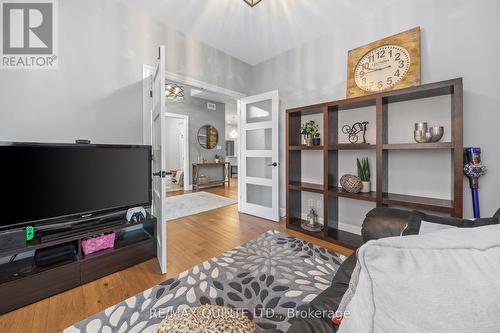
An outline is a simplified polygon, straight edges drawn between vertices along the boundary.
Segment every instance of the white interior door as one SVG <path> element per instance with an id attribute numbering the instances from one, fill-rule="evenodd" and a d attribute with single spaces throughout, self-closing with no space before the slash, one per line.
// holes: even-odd
<path id="1" fill-rule="evenodd" d="M 278 90 L 240 99 L 240 151 L 239 172 L 239 192 L 240 196 L 239 207 L 241 212 L 257 216 L 279 222 L 279 138 L 278 134 L 279 114 L 279 99 Z"/>
<path id="2" fill-rule="evenodd" d="M 152 131 L 153 171 L 153 206 L 152 208 L 153 214 L 157 219 L 157 256 L 163 275 L 167 270 L 167 242 L 166 219 L 166 164 L 165 160 L 166 152 L 166 148 L 164 142 L 166 142 L 165 111 L 165 51 L 164 46 L 159 46 L 159 52 L 158 63 L 152 78 Z"/>

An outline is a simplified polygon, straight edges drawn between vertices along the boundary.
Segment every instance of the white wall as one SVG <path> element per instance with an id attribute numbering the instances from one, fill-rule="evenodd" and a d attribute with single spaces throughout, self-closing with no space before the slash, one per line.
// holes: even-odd
<path id="1" fill-rule="evenodd" d="M 166 145 L 166 170 L 183 169 L 184 167 L 182 158 L 184 153 L 182 145 L 183 143 L 180 137 L 183 135 L 184 125 L 184 120 L 172 117 L 167 117 L 166 126 L 166 142 L 163 143 Z"/>
<path id="2" fill-rule="evenodd" d="M 250 74 L 250 66 L 215 49 L 157 23 L 150 18 L 113 0 L 59 0 L 59 69 L 54 71 L 38 70 L 22 70 L 0 71 L 0 141 L 73 142 L 76 138 L 87 138 L 98 143 L 142 143 L 142 64 L 155 64 L 158 45 L 166 45 L 167 70 L 230 89 L 245 92 L 245 83 Z"/>
<path id="3" fill-rule="evenodd" d="M 281 103 L 280 139 L 284 140 L 283 122 L 285 109 L 332 100 L 345 98 L 348 50 L 384 37 L 418 26 L 422 27 L 422 82 L 426 83 L 460 77 L 464 77 L 464 137 L 465 145 L 482 146 L 484 163 L 490 166 L 487 176 L 481 179 L 480 196 L 483 216 L 492 215 L 500 205 L 497 189 L 500 184 L 500 155 L 498 151 L 500 140 L 497 135 L 500 124 L 500 96 L 498 92 L 497 78 L 500 73 L 500 67 L 495 66 L 500 49 L 498 34 L 500 30 L 500 2 L 492 0 L 469 1 L 463 0 L 427 0 L 411 1 L 393 1 L 382 16 L 364 13 L 364 20 L 353 19 L 351 24 L 343 25 L 318 39 L 253 67 L 253 82 L 251 93 L 258 93 L 279 88 Z M 440 196 L 448 193 L 449 159 L 445 156 L 430 156 L 422 160 L 414 159 L 402 165 L 398 163 L 404 159 L 401 155 L 391 158 L 400 170 L 390 165 L 391 177 L 389 181 L 399 192 L 410 188 Z M 439 108 L 443 102 L 438 100 L 398 106 L 405 110 L 400 120 L 411 128 L 415 117 L 430 108 Z M 470 192 L 465 182 L 465 216 L 472 216 Z M 360 224 L 363 214 L 354 222 L 349 216 L 348 204 L 341 203 L 340 210 L 348 212 L 342 219 L 352 224 Z M 434 118 L 438 112 L 430 111 L 424 117 L 432 122 L 439 122 L 443 119 Z M 283 166 L 281 177 L 281 189 L 285 188 Z M 281 206 L 284 206 L 285 191 L 282 189 Z M 439 180 L 439 184 L 431 189 L 433 180 Z M 285 155 L 283 150 L 280 158 L 285 161 Z M 447 163 L 445 168 L 439 167 L 443 162 Z M 345 171 L 348 166 L 340 165 Z M 402 178 L 402 173 L 406 173 L 406 178 Z"/>

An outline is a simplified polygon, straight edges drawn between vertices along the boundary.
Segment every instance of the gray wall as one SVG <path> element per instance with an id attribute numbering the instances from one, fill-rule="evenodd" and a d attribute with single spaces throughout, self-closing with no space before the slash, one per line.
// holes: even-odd
<path id="1" fill-rule="evenodd" d="M 483 215 L 491 215 L 499 205 L 497 189 L 500 184 L 500 158 L 497 133 L 500 122 L 498 86 L 496 82 L 500 70 L 493 65 L 500 50 L 498 41 L 500 2 L 493 0 L 441 0 L 401 1 L 393 3 L 385 16 L 366 16 L 365 21 L 354 21 L 300 47 L 253 67 L 158 23 L 143 14 L 110 0 L 59 0 L 59 69 L 54 71 L 0 71 L 0 140 L 63 142 L 71 142 L 76 138 L 88 138 L 95 142 L 130 143 L 142 143 L 142 111 L 141 64 L 154 64 L 157 45 L 166 44 L 167 56 L 167 70 L 240 92 L 260 92 L 279 89 L 281 98 L 281 115 L 287 108 L 345 97 L 347 50 L 418 25 L 422 27 L 422 79 L 423 83 L 463 76 L 465 87 L 465 144 L 482 146 L 484 163 L 490 166 L 487 176 L 482 179 L 480 193 Z M 470 193 L 465 189 L 466 216 L 471 216 Z M 417 172 L 418 179 L 424 178 L 428 170 Z M 439 173 L 434 177 L 446 179 L 449 175 Z M 281 139 L 285 138 L 281 116 Z M 284 189 L 284 167 L 280 187 Z M 414 105 L 414 112 L 420 112 L 421 106 Z M 284 206 L 284 190 L 281 205 Z M 281 155 L 284 162 L 284 150 Z"/>
<path id="2" fill-rule="evenodd" d="M 483 160 L 489 167 L 488 175 L 481 179 L 480 195 L 483 216 L 491 215 L 500 205 L 498 190 L 500 183 L 500 162 L 498 130 L 500 119 L 497 78 L 500 72 L 493 64 L 500 49 L 498 41 L 500 2 L 491 0 L 469 1 L 444 0 L 438 1 L 425 0 L 394 2 L 386 16 L 366 16 L 366 21 L 354 21 L 349 25 L 344 25 L 322 37 L 253 67 L 252 94 L 279 88 L 281 103 L 280 139 L 284 141 L 283 116 L 285 109 L 298 106 L 345 98 L 348 50 L 395 33 L 418 26 L 422 27 L 422 82 L 426 83 L 464 76 L 465 145 L 475 145 L 483 147 Z M 441 182 L 436 191 L 440 196 L 449 176 L 446 170 L 450 161 L 440 156 L 422 157 L 424 160 L 413 157 L 412 163 L 399 164 L 399 171 L 412 166 L 406 178 L 394 179 L 401 176 L 396 167 L 392 166 L 390 184 L 396 185 L 398 190 L 420 188 L 418 183 L 430 175 Z M 424 103 L 397 107 L 408 110 L 406 120 L 410 127 L 414 117 L 427 108 L 438 108 L 442 101 L 422 101 Z M 341 214 L 346 222 L 358 226 L 367 207 L 361 212 L 347 199 L 341 208 L 347 214 Z M 465 183 L 465 216 L 472 216 L 469 185 Z M 284 207 L 284 168 L 281 169 L 281 207 Z M 447 163 L 444 168 L 432 168 L 433 165 L 442 165 L 443 160 Z M 280 158 L 286 160 L 283 149 Z M 434 191 L 431 187 L 426 187 L 429 192 Z"/>
<path id="3" fill-rule="evenodd" d="M 199 80 L 245 93 L 247 79 L 251 74 L 250 66 L 215 49 L 157 23 L 150 18 L 113 0 L 59 0 L 59 69 L 54 71 L 40 70 L 16 70 L 0 72 L 0 141 L 72 142 L 77 138 L 87 138 L 98 143 L 142 143 L 142 64 L 154 65 L 158 45 L 166 45 L 167 60 L 166 69 L 172 72 L 183 74 Z"/>
<path id="4" fill-rule="evenodd" d="M 225 126 L 225 104 L 217 102 L 211 102 L 216 104 L 216 110 L 207 110 L 207 100 L 190 97 L 190 88 L 185 86 L 185 99 L 181 102 L 174 102 L 168 101 L 166 108 L 167 112 L 185 115 L 189 115 L 189 130 L 188 134 L 189 144 L 189 175 L 190 185 L 192 182 L 192 168 L 191 164 L 197 162 L 199 157 L 207 159 L 209 161 L 213 161 L 216 154 L 224 158 L 225 155 L 225 143 L 226 139 Z M 212 125 L 217 129 L 219 136 L 219 140 L 216 148 L 212 149 L 205 149 L 197 142 L 197 134 L 200 127 L 206 125 Z M 216 168 L 207 166 L 203 168 L 203 174 L 209 177 L 217 178 L 221 178 L 220 167 Z"/>

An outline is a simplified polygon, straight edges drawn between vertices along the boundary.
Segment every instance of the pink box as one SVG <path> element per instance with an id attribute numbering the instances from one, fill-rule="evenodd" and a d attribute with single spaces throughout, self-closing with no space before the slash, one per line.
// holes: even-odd
<path id="1" fill-rule="evenodd" d="M 87 239 L 82 240 L 82 250 L 85 256 L 105 249 L 113 248 L 116 236 L 114 232 L 107 234 Z"/>

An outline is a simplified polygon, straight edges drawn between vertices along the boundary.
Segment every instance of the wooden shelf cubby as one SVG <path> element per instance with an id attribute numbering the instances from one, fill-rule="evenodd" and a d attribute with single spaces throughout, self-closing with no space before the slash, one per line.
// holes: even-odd
<path id="1" fill-rule="evenodd" d="M 321 239 L 330 241 L 351 248 L 358 248 L 362 243 L 362 236 L 339 229 L 338 214 L 339 199 L 343 198 L 373 203 L 376 207 L 395 206 L 442 213 L 461 218 L 463 214 L 463 183 L 462 178 L 463 156 L 463 84 L 461 78 L 449 80 L 359 97 L 299 107 L 287 110 L 286 115 L 286 205 L 287 227 Z M 390 152 L 405 151 L 418 151 L 422 154 L 437 150 L 449 150 L 451 157 L 451 200 L 395 193 L 388 191 L 389 157 Z M 409 101 L 413 101 L 447 95 L 451 98 L 450 122 L 450 127 L 444 130 L 450 132 L 452 139 L 437 143 L 389 142 L 388 108 L 390 104 Z M 339 161 L 342 157 L 341 152 L 349 151 L 371 152 L 376 162 L 372 167 L 372 182 L 376 183 L 376 188 L 369 193 L 351 194 L 338 187 L 339 173 Z M 375 112 L 375 120 L 376 142 L 364 144 L 352 144 L 339 142 L 339 113 L 361 108 L 368 108 L 368 112 Z M 314 233 L 303 230 L 300 226 L 302 214 L 302 191 L 323 194 L 323 219 L 325 226 L 323 232 Z M 302 151 L 316 151 L 323 154 L 323 184 L 314 184 L 305 182 L 301 179 L 303 158 Z M 301 146 L 300 128 L 302 116 L 322 115 L 322 146 L 310 147 Z"/>

